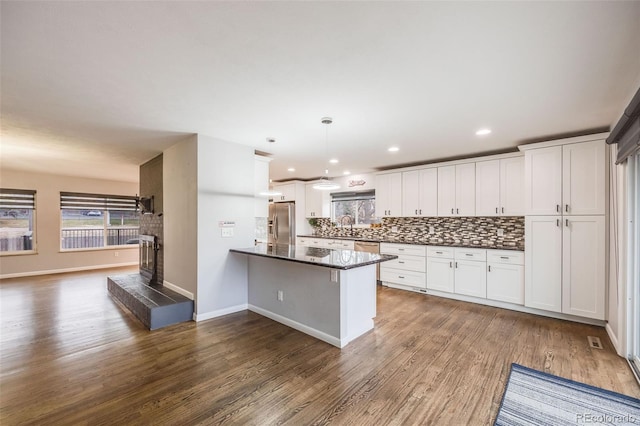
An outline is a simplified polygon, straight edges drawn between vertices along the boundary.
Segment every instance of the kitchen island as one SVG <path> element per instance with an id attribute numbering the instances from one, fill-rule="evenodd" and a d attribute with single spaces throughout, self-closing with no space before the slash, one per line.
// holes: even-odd
<path id="1" fill-rule="evenodd" d="M 340 348 L 373 328 L 376 314 L 376 264 L 398 258 L 394 256 L 346 250 L 339 250 L 289 245 L 273 245 L 259 244 L 254 247 L 243 249 L 230 249 L 231 252 L 248 255 L 248 309 Z"/>

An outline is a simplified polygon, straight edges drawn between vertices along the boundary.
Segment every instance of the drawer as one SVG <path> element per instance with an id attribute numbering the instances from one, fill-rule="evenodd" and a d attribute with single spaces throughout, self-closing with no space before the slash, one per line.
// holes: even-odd
<path id="1" fill-rule="evenodd" d="M 309 239 L 305 238 L 299 238 L 301 237 L 297 238 L 297 245 L 304 246 L 309 246 Z"/>
<path id="2" fill-rule="evenodd" d="M 427 257 L 437 257 L 449 259 L 454 259 L 454 247 L 428 246 L 427 247 Z"/>
<path id="3" fill-rule="evenodd" d="M 383 263 L 380 270 L 380 280 L 386 282 L 414 287 L 426 288 L 426 274 L 424 273 L 410 271 L 406 271 L 390 268 L 385 268 Z"/>
<path id="4" fill-rule="evenodd" d="M 486 261 L 486 257 L 487 251 L 486 249 L 462 248 L 455 248 L 454 253 L 455 251 L 455 260 L 467 260 L 482 261 Z"/>
<path id="5" fill-rule="evenodd" d="M 390 261 L 384 262 L 384 266 L 387 268 L 419 272 L 426 272 L 426 261 L 424 257 L 418 256 L 403 255 L 399 255 L 398 259 L 395 259 Z"/>
<path id="6" fill-rule="evenodd" d="M 384 254 L 404 255 L 421 256 L 425 257 L 426 253 L 425 246 L 419 245 L 398 244 L 388 243 L 380 243 L 380 252 Z"/>
<path id="7" fill-rule="evenodd" d="M 333 240 L 332 248 L 346 249 L 350 250 L 354 250 L 354 241 L 344 240 Z"/>
<path id="8" fill-rule="evenodd" d="M 524 265 L 524 252 L 516 251 L 494 250 L 487 250 L 487 261 L 490 263 L 510 264 L 517 265 Z"/>

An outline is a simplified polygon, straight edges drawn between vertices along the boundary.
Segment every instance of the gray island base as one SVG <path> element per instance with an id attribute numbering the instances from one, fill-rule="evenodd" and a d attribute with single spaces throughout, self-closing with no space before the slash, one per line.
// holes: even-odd
<path id="1" fill-rule="evenodd" d="M 248 262 L 248 309 L 340 348 L 373 328 L 376 314 L 376 264 L 397 257 L 349 250 L 337 250 L 298 246 L 261 244 L 247 249 L 232 249 L 231 252 L 249 255 Z"/>

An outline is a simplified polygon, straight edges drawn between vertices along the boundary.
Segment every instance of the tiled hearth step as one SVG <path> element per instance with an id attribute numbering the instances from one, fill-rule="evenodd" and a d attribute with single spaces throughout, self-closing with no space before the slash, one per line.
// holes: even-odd
<path id="1" fill-rule="evenodd" d="M 147 285 L 140 273 L 108 277 L 108 292 L 131 312 L 148 328 L 152 330 L 192 319 L 194 306 L 193 301 L 179 294 L 160 285 Z"/>

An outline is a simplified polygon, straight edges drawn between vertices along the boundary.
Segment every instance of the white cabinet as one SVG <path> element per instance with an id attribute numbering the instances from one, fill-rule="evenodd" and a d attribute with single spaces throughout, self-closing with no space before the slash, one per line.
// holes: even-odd
<path id="1" fill-rule="evenodd" d="M 454 260 L 455 269 L 454 276 L 454 293 L 482 298 L 486 298 L 486 250 L 476 249 L 456 248 L 454 252 L 455 259 Z"/>
<path id="2" fill-rule="evenodd" d="M 348 250 L 354 250 L 355 245 L 355 241 L 351 240 L 344 240 L 340 239 L 342 240 L 331 240 L 331 248 L 337 249 Z"/>
<path id="3" fill-rule="evenodd" d="M 397 255 L 398 259 L 381 263 L 380 266 L 380 279 L 384 285 L 398 286 L 415 290 L 422 290 L 426 288 L 426 265 L 425 260 L 426 250 L 425 246 L 419 245 L 401 244 L 381 243 L 379 251 L 383 254 L 390 254 Z"/>
<path id="4" fill-rule="evenodd" d="M 475 170 L 476 174 L 476 216 L 513 216 L 524 215 L 524 156 L 514 157 L 514 158 L 477 162 Z"/>
<path id="5" fill-rule="evenodd" d="M 525 153 L 525 210 L 527 215 L 555 215 L 560 214 L 560 209 L 562 202 L 562 146 L 551 147 L 528 150 Z"/>
<path id="6" fill-rule="evenodd" d="M 487 250 L 487 299 L 522 305 L 524 304 L 524 254 L 521 252 L 516 252 L 496 250 Z"/>
<path id="7" fill-rule="evenodd" d="M 562 312 L 562 229 L 561 224 L 562 218 L 558 216 L 526 216 L 525 221 L 525 306 L 555 312 Z"/>
<path id="8" fill-rule="evenodd" d="M 299 191 L 304 191 L 303 185 L 292 183 L 287 184 L 273 185 L 273 190 L 281 193 L 281 195 L 273 196 L 273 202 L 281 202 L 296 201 L 297 196 Z"/>
<path id="9" fill-rule="evenodd" d="M 427 260 L 426 264 L 427 274 L 427 289 L 441 291 L 450 293 L 454 293 L 454 249 L 449 247 L 427 247 Z"/>
<path id="10" fill-rule="evenodd" d="M 330 218 L 330 210 L 331 200 L 330 193 L 327 191 L 313 189 L 314 183 L 305 184 L 305 191 L 306 195 L 305 200 L 305 217 L 310 218 L 316 217 L 319 218 Z"/>
<path id="11" fill-rule="evenodd" d="M 606 157 L 604 140 L 587 142 L 564 145 L 562 154 L 563 174 L 562 198 L 564 215 L 605 215 Z"/>
<path id="12" fill-rule="evenodd" d="M 562 249 L 563 255 L 562 288 L 562 313 L 604 320 L 605 298 L 605 216 L 564 216 Z"/>
<path id="13" fill-rule="evenodd" d="M 376 216 L 380 217 L 401 216 L 402 212 L 402 173 L 399 172 L 395 173 L 381 174 L 376 176 Z"/>
<path id="14" fill-rule="evenodd" d="M 542 148 L 526 149 L 525 154 L 526 215 L 605 215 L 606 174 L 606 153 L 604 140 L 596 140 Z"/>
<path id="15" fill-rule="evenodd" d="M 437 216 L 438 186 L 438 172 L 437 168 L 431 168 L 402 173 L 402 215 L 405 217 Z"/>
<path id="16" fill-rule="evenodd" d="M 451 166 L 438 167 L 438 216 L 475 216 L 475 163 L 468 163 Z"/>

